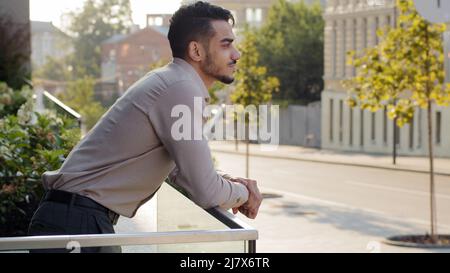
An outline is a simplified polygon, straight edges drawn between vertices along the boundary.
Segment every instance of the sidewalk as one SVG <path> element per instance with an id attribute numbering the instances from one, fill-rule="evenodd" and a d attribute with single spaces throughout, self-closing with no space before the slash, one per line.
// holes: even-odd
<path id="1" fill-rule="evenodd" d="M 265 151 L 261 149 L 261 145 L 255 144 L 250 144 L 250 152 L 251 156 L 276 158 L 294 160 L 333 164 L 385 169 L 399 171 L 403 171 L 425 173 L 429 173 L 429 162 L 428 157 L 420 157 L 398 156 L 396 166 L 392 162 L 392 155 L 365 154 L 359 153 L 325 150 L 295 146 L 281 145 L 277 147 L 273 146 L 273 151 Z M 210 148 L 214 152 L 219 152 L 245 155 L 246 146 L 244 142 L 240 142 L 236 151 L 235 141 L 209 141 Z M 450 176 L 450 158 L 434 158 L 434 164 L 435 174 L 439 175 Z"/>

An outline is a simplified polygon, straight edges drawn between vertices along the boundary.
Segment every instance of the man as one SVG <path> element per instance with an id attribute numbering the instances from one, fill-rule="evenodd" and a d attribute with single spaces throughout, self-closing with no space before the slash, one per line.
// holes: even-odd
<path id="1" fill-rule="evenodd" d="M 203 2 L 198 2 L 181 8 L 172 17 L 168 36 L 174 58 L 172 62 L 163 68 L 152 71 L 132 86 L 111 108 L 73 150 L 59 170 L 46 172 L 43 176 L 44 187 L 48 190 L 31 222 L 29 230 L 29 235 L 83 234 L 114 233 L 113 227 L 119 215 L 133 217 L 139 207 L 151 198 L 168 175 L 173 182 L 183 188 L 194 202 L 203 208 L 220 207 L 242 213 L 252 219 L 256 218 L 262 199 L 255 181 L 241 178 L 226 179 L 218 174 L 214 168 L 207 142 L 204 138 L 175 140 L 171 133 L 176 117 L 172 117 L 172 108 L 181 105 L 187 106 L 194 115 L 201 114 L 209 98 L 208 89 L 216 80 L 229 84 L 233 82 L 233 77 L 240 54 L 233 45 L 234 37 L 230 20 L 234 25 L 234 18 L 228 10 Z M 120 249 L 110 248 L 83 248 L 81 252 L 112 252 Z M 202 97 L 202 107 L 194 102 L 194 98 Z M 192 126 L 193 136 L 199 128 Z"/>

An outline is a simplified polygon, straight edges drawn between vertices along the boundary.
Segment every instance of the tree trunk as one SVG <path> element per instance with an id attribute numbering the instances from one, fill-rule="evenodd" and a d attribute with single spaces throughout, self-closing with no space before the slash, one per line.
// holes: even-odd
<path id="1" fill-rule="evenodd" d="M 249 125 L 247 121 L 246 124 L 246 133 L 245 131 L 246 137 L 246 178 L 249 178 L 249 146 Z"/>
<path id="2" fill-rule="evenodd" d="M 393 165 L 396 165 L 397 151 L 397 141 L 398 135 L 397 122 L 397 117 L 395 117 L 393 123 Z"/>
<path id="3" fill-rule="evenodd" d="M 235 151 L 237 152 L 239 150 L 238 143 L 239 142 L 237 130 L 238 130 L 237 126 L 237 122 L 236 119 L 232 122 L 234 122 L 234 126 L 235 142 Z"/>
<path id="4" fill-rule="evenodd" d="M 431 231 L 432 242 L 437 242 L 437 228 L 436 205 L 435 195 L 434 172 L 433 150 L 432 117 L 432 105 L 431 101 L 428 101 L 427 117 L 428 127 L 428 145 L 429 151 L 430 173 L 430 209 Z"/>
<path id="5" fill-rule="evenodd" d="M 431 238 L 433 243 L 437 243 L 438 236 L 437 235 L 437 225 L 436 204 L 435 195 L 434 172 L 434 166 L 433 157 L 434 159 L 433 150 L 433 141 L 432 108 L 432 100 L 430 99 L 431 89 L 430 82 L 431 81 L 427 80 L 426 85 L 426 93 L 428 98 L 427 105 L 428 137 L 429 158 L 430 166 L 430 210 L 431 232 Z M 426 54 L 425 67 L 426 75 L 429 76 L 430 74 L 430 62 L 429 60 L 430 50 L 428 23 L 426 23 L 425 34 Z"/>

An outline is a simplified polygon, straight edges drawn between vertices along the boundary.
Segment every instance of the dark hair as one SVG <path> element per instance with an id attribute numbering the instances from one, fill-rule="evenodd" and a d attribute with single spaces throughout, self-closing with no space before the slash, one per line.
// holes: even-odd
<path id="1" fill-rule="evenodd" d="M 172 51 L 173 57 L 184 58 L 189 44 L 192 41 L 197 41 L 202 42 L 207 45 L 209 45 L 209 40 L 215 33 L 211 23 L 212 20 L 223 20 L 228 22 L 231 20 L 233 26 L 235 22 L 234 18 L 230 11 L 206 2 L 199 1 L 188 5 L 184 5 L 174 13 L 170 21 L 170 26 L 168 34 L 168 37 Z"/>

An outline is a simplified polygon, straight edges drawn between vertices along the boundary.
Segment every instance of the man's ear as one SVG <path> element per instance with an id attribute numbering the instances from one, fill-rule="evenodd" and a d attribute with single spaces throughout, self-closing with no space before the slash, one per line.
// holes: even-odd
<path id="1" fill-rule="evenodd" d="M 202 45 L 201 44 L 201 43 L 195 41 L 191 41 L 189 44 L 188 49 L 188 54 L 191 59 L 196 62 L 199 62 L 203 60 L 204 58 L 204 50 Z"/>

